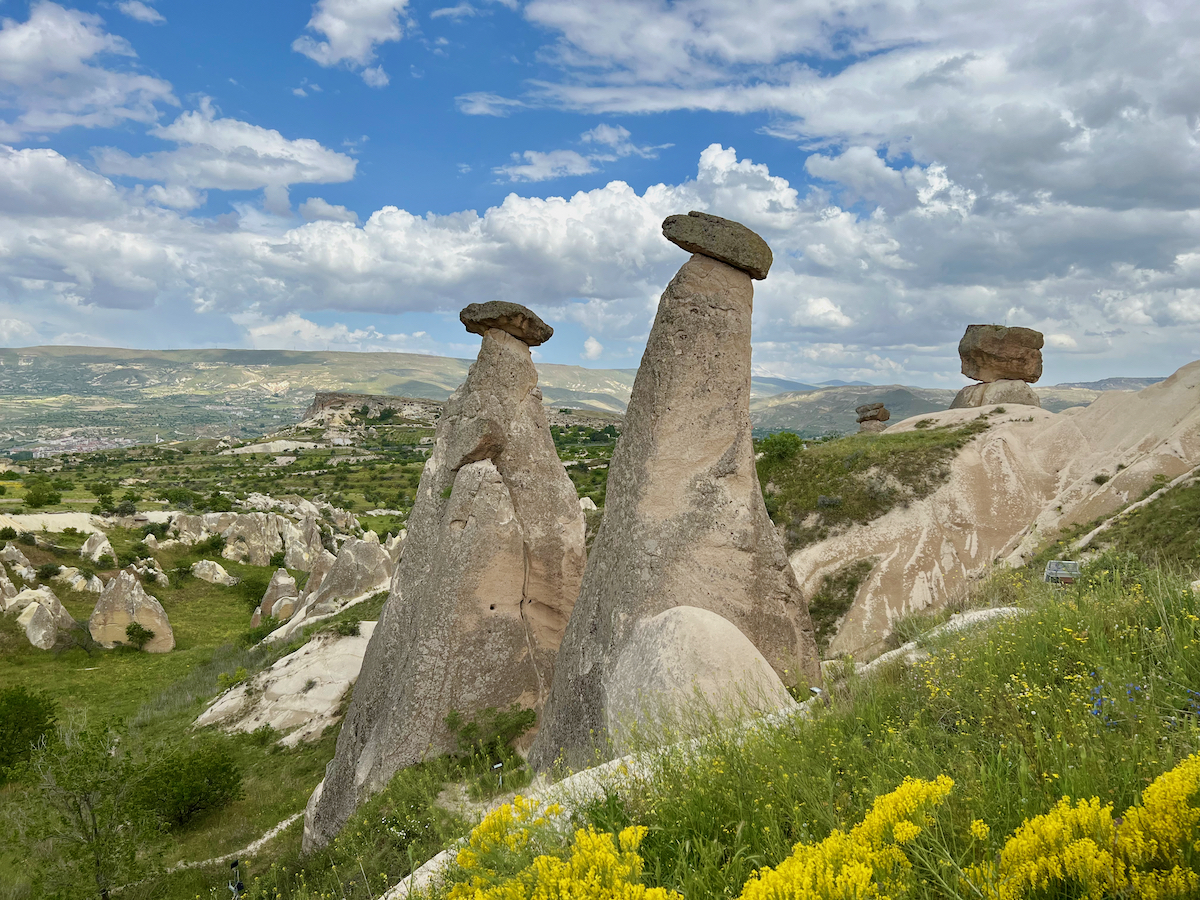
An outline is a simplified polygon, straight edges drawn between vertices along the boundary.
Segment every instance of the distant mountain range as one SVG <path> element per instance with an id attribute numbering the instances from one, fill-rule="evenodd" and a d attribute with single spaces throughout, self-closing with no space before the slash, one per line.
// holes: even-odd
<path id="1" fill-rule="evenodd" d="M 64 446 L 225 436 L 244 438 L 266 433 L 298 421 L 317 391 L 338 391 L 445 400 L 465 377 L 472 360 L 412 354 L 266 350 L 176 350 L 156 351 L 57 346 L 0 350 L 0 452 L 57 441 Z M 754 376 L 751 385 L 751 416 L 758 431 L 789 429 L 808 436 L 855 429 L 854 407 L 865 402 L 885 402 L 894 420 L 947 407 L 954 391 L 893 385 L 879 386 L 835 380 L 816 385 L 770 376 Z M 538 367 L 544 402 L 549 406 L 621 413 L 628 404 L 636 369 L 590 369 L 578 366 L 543 364 Z M 1115 379 L 1037 389 L 1047 409 L 1089 404 L 1101 389 L 1137 390 L 1160 379 Z"/>

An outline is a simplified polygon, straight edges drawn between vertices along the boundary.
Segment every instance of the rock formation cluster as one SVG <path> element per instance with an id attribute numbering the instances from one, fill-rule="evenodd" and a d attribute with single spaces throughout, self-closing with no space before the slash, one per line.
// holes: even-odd
<path id="1" fill-rule="evenodd" d="M 361 800 L 382 786 L 400 768 L 453 746 L 444 718 L 453 709 L 467 716 L 486 707 L 506 708 L 513 703 L 540 710 L 551 685 L 557 651 L 578 591 L 585 561 L 584 521 L 574 488 L 555 451 L 529 349 L 549 339 L 553 330 L 527 308 L 511 303 L 492 302 L 467 306 L 459 316 L 467 329 L 483 336 L 478 356 L 465 381 L 447 402 L 438 424 L 435 448 L 423 471 L 388 601 L 372 636 L 332 760 L 305 813 L 304 848 L 320 847 L 333 838 Z"/>
<path id="2" fill-rule="evenodd" d="M 978 407 L 1004 403 L 1041 407 L 1040 399 L 1029 385 L 1041 378 L 1043 337 L 1041 333 L 1028 328 L 973 324 L 968 326 L 959 346 L 962 374 L 979 382 L 962 388 L 952 402 L 950 409 Z"/>
<path id="3" fill-rule="evenodd" d="M 890 418 L 890 413 L 882 402 L 861 405 L 856 408 L 857 422 L 859 426 L 859 433 L 869 432 L 878 433 L 886 429 L 886 423 Z"/>
<path id="4" fill-rule="evenodd" d="M 173 631 L 165 611 L 159 602 L 145 591 L 135 571 L 130 567 L 122 571 L 106 585 L 88 621 L 88 629 L 93 639 L 105 648 L 112 648 L 118 643 L 127 643 L 126 629 L 133 621 L 153 632 L 154 636 L 143 648 L 146 652 L 157 653 L 171 651 L 175 645 Z"/>
<path id="5" fill-rule="evenodd" d="M 818 659 L 807 607 L 779 537 L 767 513 L 756 473 L 749 415 L 752 279 L 765 277 L 772 258 L 765 241 L 745 227 L 712 215 L 670 216 L 663 224 L 664 236 L 694 253 L 663 292 L 609 471 L 605 515 L 593 546 L 578 600 L 559 653 L 554 682 L 530 756 L 535 767 L 547 768 L 561 757 L 575 767 L 619 745 L 631 713 L 630 700 L 646 692 L 647 664 L 631 647 L 646 646 L 666 654 L 665 644 L 702 631 L 714 633 L 712 616 L 729 624 L 728 633 L 740 633 L 765 661 L 778 699 L 778 679 L 820 681 Z M 679 647 L 667 656 L 678 664 L 653 676 L 656 698 L 644 697 L 651 705 L 702 687 L 712 661 Z M 763 694 L 762 669 L 745 657 L 733 667 L 754 694 Z M 685 607 L 694 610 L 656 618 Z"/>

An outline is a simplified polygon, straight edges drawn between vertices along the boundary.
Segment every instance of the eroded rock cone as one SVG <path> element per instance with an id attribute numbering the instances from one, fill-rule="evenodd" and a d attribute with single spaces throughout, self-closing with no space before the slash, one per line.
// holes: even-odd
<path id="1" fill-rule="evenodd" d="M 697 607 L 724 617 L 746 636 L 780 677 L 820 683 L 818 660 L 807 607 L 781 542 L 766 510 L 755 469 L 749 414 L 752 288 L 750 274 L 697 252 L 679 271 L 663 294 L 635 382 L 624 425 L 610 465 L 604 518 L 594 543 L 578 601 L 559 654 L 554 684 L 529 758 L 537 768 L 548 768 L 561 756 L 571 767 L 591 762 L 594 747 L 607 754 L 615 712 L 610 701 L 632 677 L 617 664 L 637 625 L 677 606 Z"/>
<path id="2" fill-rule="evenodd" d="M 1045 337 L 1039 332 L 1029 328 L 974 324 L 968 326 L 958 346 L 962 374 L 974 380 L 987 383 L 1005 380 L 1018 380 L 1030 383 L 1036 382 L 1042 375 L 1042 349 Z"/>
<path id="3" fill-rule="evenodd" d="M 436 446 L 424 469 L 389 599 L 368 647 L 334 756 L 305 813 L 304 850 L 318 849 L 334 837 L 361 800 L 384 785 L 398 769 L 452 748 L 452 739 L 444 720 L 452 709 L 467 717 L 486 707 L 506 708 L 514 703 L 540 711 L 550 687 L 558 648 L 576 597 L 585 563 L 584 522 L 575 490 L 555 452 L 527 340 L 549 337 L 550 329 L 530 311 L 514 304 L 479 304 L 463 310 L 464 324 L 483 333 L 479 355 L 466 380 L 448 401 L 438 424 Z"/>
<path id="4" fill-rule="evenodd" d="M 88 628 L 92 638 L 107 649 L 127 641 L 126 628 L 131 622 L 136 622 L 154 633 L 154 637 L 142 648 L 148 653 L 169 652 L 175 645 L 172 629 L 165 611 L 155 598 L 146 593 L 134 570 L 130 567 L 118 573 L 104 589 L 88 621 Z"/>

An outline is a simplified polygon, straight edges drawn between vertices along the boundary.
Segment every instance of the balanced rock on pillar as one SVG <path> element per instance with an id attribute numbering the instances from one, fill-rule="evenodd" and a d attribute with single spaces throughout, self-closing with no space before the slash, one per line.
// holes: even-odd
<path id="1" fill-rule="evenodd" d="M 820 683 L 819 665 L 808 610 L 781 541 L 767 513 L 756 472 L 749 413 L 752 297 L 751 273 L 705 254 L 713 244 L 729 259 L 749 259 L 763 240 L 739 224 L 708 216 L 704 225 L 718 234 L 710 244 L 674 242 L 702 248 L 685 263 L 663 293 L 627 408 L 625 423 L 610 464 L 604 517 L 591 552 L 579 597 L 559 653 L 554 683 L 529 760 L 544 770 L 560 758 L 575 767 L 620 744 L 620 717 L 627 714 L 628 677 L 619 661 L 640 624 L 676 607 L 693 607 L 721 616 L 745 636 L 779 677 Z M 664 224 L 664 235 L 671 240 L 681 218 L 670 217 Z"/>
<path id="2" fill-rule="evenodd" d="M 969 385 L 961 389 L 952 401 L 950 408 L 970 408 L 1005 403 L 1040 407 L 1040 400 L 1029 384 L 1037 381 L 1042 375 L 1042 359 L 1043 335 L 1033 329 L 995 325 L 972 324 L 968 326 L 958 346 L 962 374 L 981 383 Z"/>
<path id="3" fill-rule="evenodd" d="M 550 688 L 559 645 L 575 601 L 586 560 L 583 517 L 575 489 L 557 456 L 529 348 L 550 338 L 553 330 L 528 309 L 512 303 L 493 302 L 467 306 L 460 317 L 469 330 L 483 335 L 479 355 L 465 381 L 447 402 L 438 424 L 435 448 L 424 468 L 389 598 L 370 641 L 331 763 L 305 810 L 304 850 L 328 844 L 362 800 L 386 784 L 398 769 L 454 747 L 445 719 L 453 709 L 467 718 L 487 707 L 504 709 L 515 703 L 540 712 Z"/>
<path id="4" fill-rule="evenodd" d="M 881 433 L 887 427 L 884 423 L 890 419 L 890 413 L 882 402 L 861 405 L 856 408 L 857 421 L 860 433 L 868 432 Z"/>

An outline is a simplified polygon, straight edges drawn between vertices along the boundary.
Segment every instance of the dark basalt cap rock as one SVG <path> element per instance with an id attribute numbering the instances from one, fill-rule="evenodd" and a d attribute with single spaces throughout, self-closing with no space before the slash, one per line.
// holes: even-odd
<path id="1" fill-rule="evenodd" d="M 757 280 L 765 279 L 773 261 L 772 250 L 759 235 L 737 222 L 701 212 L 692 211 L 685 215 L 672 215 L 663 220 L 662 229 L 664 237 L 687 251 L 705 255 L 745 272 Z"/>
<path id="2" fill-rule="evenodd" d="M 473 303 L 464 308 L 460 313 L 460 320 L 469 332 L 484 335 L 489 328 L 496 328 L 504 331 L 531 346 L 536 346 L 548 341 L 554 332 L 552 327 L 548 325 L 529 309 L 520 304 L 504 301 L 490 301 L 485 303 Z"/>

